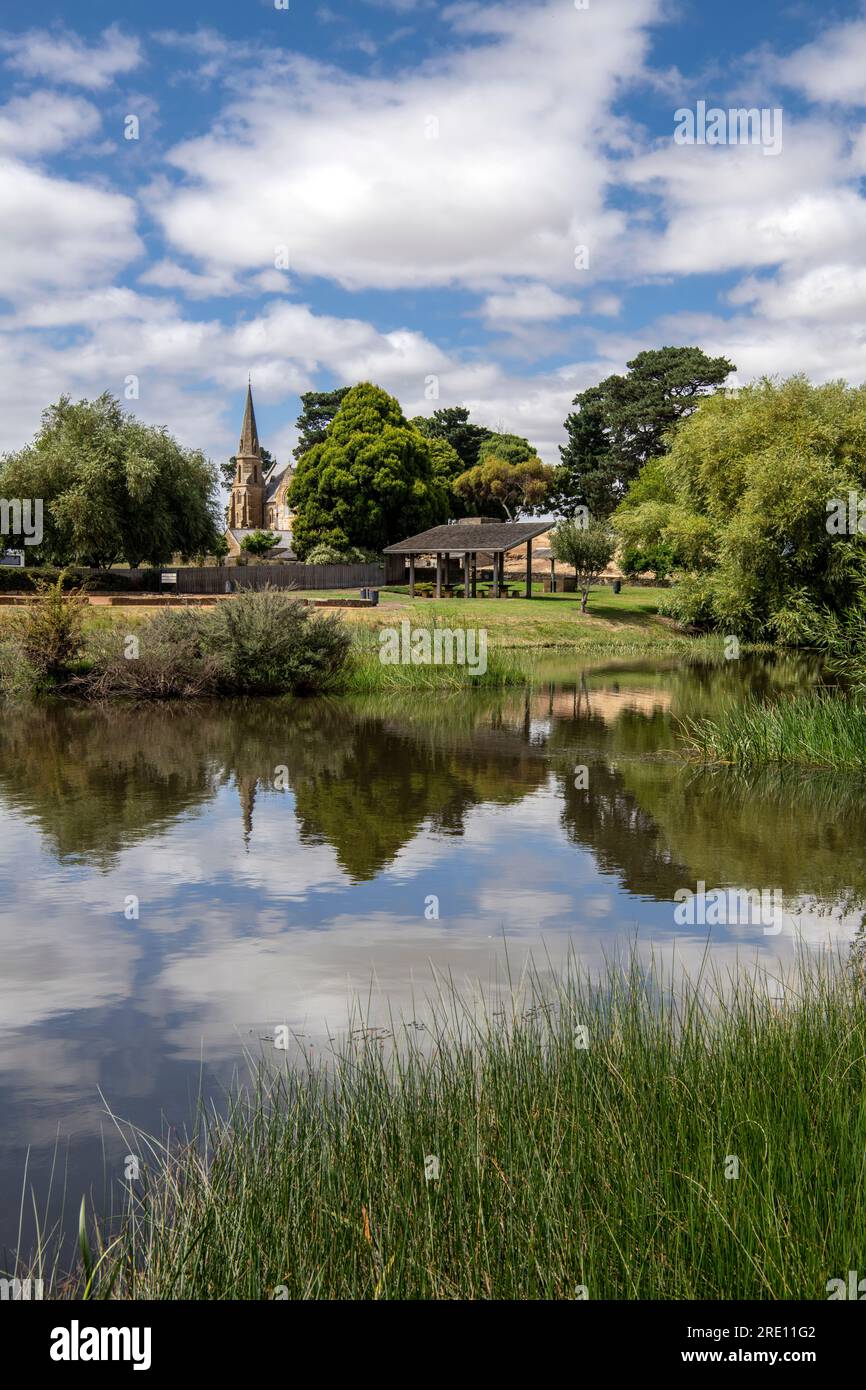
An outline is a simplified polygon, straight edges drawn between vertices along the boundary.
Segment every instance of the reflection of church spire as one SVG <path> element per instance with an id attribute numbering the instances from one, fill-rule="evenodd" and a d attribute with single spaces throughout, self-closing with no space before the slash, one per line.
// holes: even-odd
<path id="1" fill-rule="evenodd" d="M 243 827 L 243 836 L 245 848 L 248 852 L 253 828 L 253 814 L 257 785 L 257 778 L 239 778 L 236 781 L 242 813 Z"/>

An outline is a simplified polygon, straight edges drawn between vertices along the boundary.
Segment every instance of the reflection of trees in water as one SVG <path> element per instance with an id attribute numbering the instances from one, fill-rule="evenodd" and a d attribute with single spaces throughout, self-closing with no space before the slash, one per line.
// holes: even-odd
<path id="1" fill-rule="evenodd" d="M 652 816 L 673 856 L 690 866 L 692 881 L 700 877 L 709 883 L 781 888 L 784 893 L 834 902 L 838 911 L 850 911 L 866 905 L 866 864 L 861 850 L 866 834 L 866 788 L 859 780 L 814 774 L 804 775 L 768 771 L 747 776 L 733 769 L 673 768 L 649 762 L 623 764 L 622 773 L 625 784 Z"/>
<path id="2" fill-rule="evenodd" d="M 181 814 L 212 799 L 216 789 L 215 770 L 190 743 L 188 717 L 123 710 L 104 716 L 90 709 L 50 706 L 5 709 L 0 724 L 0 792 L 11 811 L 35 819 L 53 852 L 61 862 L 80 860 L 107 869 L 120 848 L 164 828 Z"/>
<path id="3" fill-rule="evenodd" d="M 273 790 L 279 769 L 285 767 L 304 841 L 332 844 L 346 872 L 359 880 L 375 876 L 426 822 L 444 833 L 461 834 L 466 811 L 485 800 L 507 805 L 539 786 L 547 774 L 543 761 L 528 754 L 519 731 L 490 724 L 476 747 L 472 731 L 493 715 L 489 700 L 450 720 L 444 748 L 434 736 L 418 737 L 417 726 L 403 729 L 390 710 L 353 709 L 345 700 L 207 703 L 188 709 L 88 709 L 56 705 L 7 710 L 0 731 L 0 790 L 9 808 L 34 818 L 60 860 L 79 859 L 106 869 L 125 846 L 161 830 L 184 813 L 207 804 L 226 783 L 238 787 L 244 835 L 250 837 L 257 792 Z"/>
<path id="4" fill-rule="evenodd" d="M 834 903 L 836 912 L 847 912 L 866 905 L 866 868 L 860 847 L 866 834 L 866 786 L 856 779 L 769 771 L 746 775 L 733 769 L 702 770 L 675 758 L 643 756 L 668 745 L 664 737 L 665 715 L 646 716 L 626 709 L 613 724 L 599 718 L 557 721 L 547 744 L 551 754 L 560 753 L 557 775 L 563 798 L 563 824 L 571 837 L 594 852 L 601 868 L 618 874 L 627 890 L 668 900 L 676 889 L 703 879 L 710 885 L 781 888 L 784 894 Z M 575 789 L 573 767 L 582 761 L 589 765 L 588 789 Z"/>
<path id="5" fill-rule="evenodd" d="M 352 749 L 339 773 L 328 770 L 315 776 L 299 779 L 295 787 L 296 811 L 300 820 L 302 839 L 333 844 L 343 867 L 355 879 L 372 879 L 426 823 L 441 833 L 462 834 L 466 812 L 482 802 L 506 805 L 517 801 L 543 783 L 547 770 L 542 760 L 523 756 L 519 740 L 510 749 L 501 738 L 493 750 L 468 744 L 458 749 L 437 749 L 372 720 L 359 727 Z"/>
<path id="6" fill-rule="evenodd" d="M 698 771 L 671 757 L 671 719 L 681 713 L 707 710 L 747 686 L 770 692 L 803 680 L 805 664 L 796 659 L 768 664 L 725 663 L 716 667 L 632 672 L 619 669 L 606 676 L 608 693 L 643 692 L 637 708 L 592 699 L 605 686 L 599 673 L 538 689 L 451 695 L 426 694 L 353 700 L 212 702 L 189 708 L 94 709 L 63 706 L 6 709 L 0 727 L 0 793 L 9 807 L 36 820 L 58 858 L 108 867 L 125 846 L 168 827 L 179 816 L 207 805 L 225 784 L 238 788 L 240 834 L 252 834 L 257 793 L 273 791 L 278 768 L 285 767 L 303 842 L 332 845 L 344 870 L 357 881 L 373 878 L 426 824 L 442 834 L 462 835 L 467 811 L 479 804 L 512 805 L 542 785 L 553 767 L 561 791 L 563 824 L 570 837 L 593 852 L 602 871 L 618 874 L 628 891 L 665 900 L 701 877 L 709 883 L 772 887 L 837 900 L 845 887 L 851 902 L 866 901 L 859 848 L 866 825 L 866 800 L 855 783 L 815 777 L 751 777 Z M 589 765 L 589 787 L 576 789 L 573 768 L 578 762 Z M 664 690 L 669 708 L 650 713 L 653 689 Z"/>

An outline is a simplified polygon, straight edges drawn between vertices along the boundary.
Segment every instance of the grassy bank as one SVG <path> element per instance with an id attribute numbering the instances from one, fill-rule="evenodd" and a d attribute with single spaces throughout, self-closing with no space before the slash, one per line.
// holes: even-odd
<path id="1" fill-rule="evenodd" d="M 226 1119 L 210 1118 L 194 1145 L 172 1156 L 142 1142 L 143 1182 L 119 1229 L 110 1232 L 92 1290 L 115 1297 L 234 1299 L 303 1298 L 572 1299 L 582 1286 L 590 1299 L 825 1299 L 827 1281 L 863 1267 L 866 1191 L 863 1176 L 866 1027 L 861 978 L 837 963 L 815 974 L 803 967 L 787 983 L 783 1002 L 773 1002 L 763 977 L 681 984 L 667 994 L 651 971 L 611 969 L 599 989 L 573 970 L 557 987 L 531 983 L 512 1007 L 484 1006 L 446 989 L 428 1015 L 390 1025 L 399 1046 L 370 1029 L 325 1062 L 287 1071 L 235 1103 Z M 439 1179 L 424 1177 L 431 1156 L 439 1160 Z"/>
<path id="2" fill-rule="evenodd" d="M 385 592 L 377 609 L 319 609 L 297 601 L 302 596 L 292 591 L 243 592 L 212 607 L 90 608 L 80 596 L 62 593 L 58 584 L 26 608 L 0 610 L 0 688 L 7 694 L 55 693 L 88 699 L 186 699 L 212 695 L 335 692 L 367 694 L 379 691 L 444 690 L 531 684 L 533 656 L 552 648 L 594 659 L 647 659 L 710 660 L 721 652 L 721 638 L 686 636 L 654 613 L 658 592 L 638 586 L 617 596 L 605 588 L 593 595 L 593 612 L 581 614 L 579 600 L 569 595 L 539 596 L 531 600 L 426 600 Z M 443 655 L 406 660 L 404 634 L 430 634 L 431 644 L 448 635 Z M 401 659 L 380 661 L 381 644 L 389 633 L 400 633 Z M 465 647 L 466 657 L 452 655 Z"/>
<path id="3" fill-rule="evenodd" d="M 866 771 L 866 705 L 862 698 L 847 698 L 837 692 L 824 690 L 799 694 L 773 702 L 753 700 L 730 706 L 714 717 L 688 722 L 685 726 L 686 743 L 692 756 L 706 762 L 735 764 L 747 768 L 766 766 L 792 766 L 810 768 L 828 768 L 861 772 Z"/>
<path id="4" fill-rule="evenodd" d="M 694 639 L 678 631 L 670 620 L 659 617 L 656 610 L 661 589 L 626 585 L 618 596 L 609 587 L 592 591 L 589 613 L 581 614 L 579 595 L 544 595 L 539 591 L 530 599 L 409 599 L 408 594 L 382 589 L 379 607 L 336 610 L 352 629 L 376 631 L 383 625 L 398 623 L 404 618 L 422 626 L 437 621 L 451 627 L 486 628 L 491 641 L 504 648 L 541 648 L 558 646 L 583 649 L 603 647 L 630 653 L 685 650 Z M 105 631 L 120 626 L 125 631 L 133 631 L 161 608 L 119 607 L 86 609 L 84 618 L 85 632 Z M 347 591 L 286 591 L 309 600 L 346 597 Z M 0 608 L 0 633 L 15 620 L 16 608 Z"/>

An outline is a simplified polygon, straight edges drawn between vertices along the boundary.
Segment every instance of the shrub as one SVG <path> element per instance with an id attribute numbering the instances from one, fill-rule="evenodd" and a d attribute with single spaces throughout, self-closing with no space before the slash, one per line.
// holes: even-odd
<path id="1" fill-rule="evenodd" d="M 677 566 L 677 558 L 673 548 L 669 543 L 661 540 L 644 548 L 628 544 L 623 548 L 620 558 L 622 568 L 628 578 L 634 578 L 645 573 L 651 573 L 658 580 L 666 579 Z"/>
<path id="2" fill-rule="evenodd" d="M 241 543 L 241 550 L 260 557 L 268 556 L 274 548 L 279 545 L 279 538 L 271 532 L 258 530 L 244 537 Z"/>
<path id="3" fill-rule="evenodd" d="M 73 683 L 79 693 L 95 699 L 122 696 L 145 700 L 202 697 L 216 694 L 224 683 L 225 672 L 217 658 L 205 652 L 203 639 L 208 615 L 195 608 L 167 609 L 143 622 L 130 635 L 115 627 L 94 634 L 86 648 L 90 668 Z"/>
<path id="4" fill-rule="evenodd" d="M 4 666 L 8 686 L 10 673 L 18 666 L 15 683 L 47 688 L 63 682 L 81 656 L 83 644 L 83 617 L 86 604 L 79 591 L 64 592 L 64 577 L 62 573 L 52 584 L 38 578 L 35 582 L 37 600 L 16 612 L 12 619 L 8 642 L 9 650 Z"/>
<path id="5" fill-rule="evenodd" d="M 235 691 L 257 694 L 290 692 L 310 693 L 327 689 L 335 683 L 346 662 L 351 644 L 349 631 L 337 615 L 314 615 L 304 603 L 280 591 L 267 587 L 259 592 L 243 591 L 234 599 L 220 604 L 208 616 L 203 635 L 205 651 L 220 662 L 226 683 Z"/>
<path id="6" fill-rule="evenodd" d="M 325 564 L 354 564 L 365 563 L 369 558 L 368 554 L 357 547 L 348 547 L 341 549 L 327 543 L 320 543 L 309 551 L 305 558 L 305 563 L 314 565 Z"/>
<path id="7" fill-rule="evenodd" d="M 715 625 L 714 612 L 715 587 L 711 576 L 707 574 L 699 574 L 694 576 L 686 576 L 659 599 L 658 610 L 660 614 L 670 617 L 683 626 L 709 628 Z"/>

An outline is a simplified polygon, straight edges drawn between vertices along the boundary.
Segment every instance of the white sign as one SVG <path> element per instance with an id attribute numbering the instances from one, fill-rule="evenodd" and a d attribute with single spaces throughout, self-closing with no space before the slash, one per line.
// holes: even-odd
<path id="1" fill-rule="evenodd" d="M 177 585 L 177 576 L 176 572 L 162 572 L 161 579 L 162 584 Z"/>
<path id="2" fill-rule="evenodd" d="M 25 560 L 23 551 L 17 550 L 13 550 L 0 554 L 0 566 L 11 567 L 24 567 Z"/>

